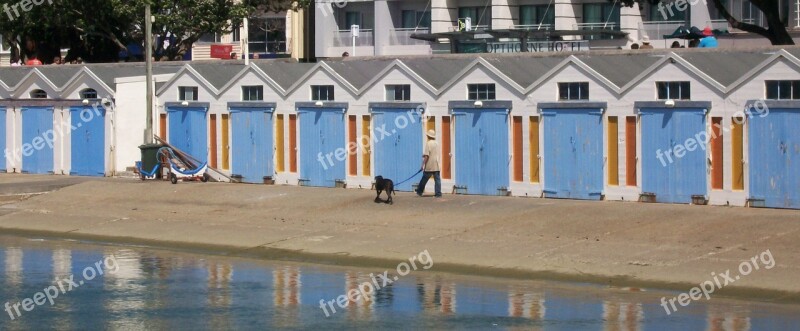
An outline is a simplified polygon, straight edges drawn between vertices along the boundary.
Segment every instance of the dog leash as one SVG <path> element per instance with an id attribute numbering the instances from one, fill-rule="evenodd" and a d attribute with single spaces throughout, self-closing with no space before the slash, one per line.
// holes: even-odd
<path id="1" fill-rule="evenodd" d="M 413 175 L 407 179 L 399 183 L 395 184 L 395 186 L 398 186 L 410 180 L 423 171 L 421 169 Z"/>

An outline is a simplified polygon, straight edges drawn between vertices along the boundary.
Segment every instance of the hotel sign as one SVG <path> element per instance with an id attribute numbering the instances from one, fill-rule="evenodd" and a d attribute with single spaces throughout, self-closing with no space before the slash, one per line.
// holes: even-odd
<path id="1" fill-rule="evenodd" d="M 589 43 L 585 39 L 580 41 L 531 41 L 527 42 L 528 52 L 569 52 L 589 50 Z M 486 53 L 518 53 L 523 51 L 521 43 L 517 41 L 518 42 L 486 42 Z"/>

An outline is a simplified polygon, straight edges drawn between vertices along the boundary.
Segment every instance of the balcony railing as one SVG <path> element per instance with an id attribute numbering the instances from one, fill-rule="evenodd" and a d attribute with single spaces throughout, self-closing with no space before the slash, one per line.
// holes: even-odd
<path id="1" fill-rule="evenodd" d="M 352 35 L 350 30 L 338 30 L 334 32 L 333 47 L 348 47 L 353 45 L 353 40 Z M 374 46 L 373 29 L 360 29 L 359 36 L 355 38 L 355 46 Z"/>
<path id="2" fill-rule="evenodd" d="M 551 24 L 532 24 L 528 25 L 515 25 L 511 26 L 511 29 L 521 30 L 536 31 L 540 31 L 553 30 L 554 26 Z"/>
<path id="3" fill-rule="evenodd" d="M 389 45 L 428 45 L 430 42 L 409 38 L 413 34 L 426 34 L 430 33 L 430 28 L 398 28 L 396 29 L 391 29 L 389 32 Z"/>
<path id="4" fill-rule="evenodd" d="M 619 24 L 614 23 L 579 23 L 574 25 L 574 30 L 587 30 L 591 31 L 596 30 L 620 30 Z M 594 35 L 583 36 L 583 40 L 601 40 L 614 39 L 614 36 Z"/>
<path id="5" fill-rule="evenodd" d="M 664 35 L 669 35 L 675 32 L 679 28 L 685 26 L 685 21 L 647 21 L 640 24 L 640 36 L 646 36 L 653 40 L 662 39 Z"/>

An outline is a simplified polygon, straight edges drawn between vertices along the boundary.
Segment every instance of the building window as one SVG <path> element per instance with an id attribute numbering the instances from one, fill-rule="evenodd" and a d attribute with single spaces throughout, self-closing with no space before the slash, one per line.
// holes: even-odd
<path id="1" fill-rule="evenodd" d="M 542 29 L 549 28 L 553 28 L 555 23 L 555 9 L 553 5 L 521 5 L 519 8 L 519 25 L 535 28 L 537 28 L 541 25 Z"/>
<path id="2" fill-rule="evenodd" d="M 263 101 L 263 86 L 242 86 L 242 101 Z"/>
<path id="3" fill-rule="evenodd" d="M 667 21 L 676 22 L 687 22 L 687 14 L 688 10 L 677 10 L 674 5 L 674 1 L 671 6 L 669 2 L 664 1 L 662 4 L 656 3 L 649 3 L 649 21 L 663 22 Z"/>
<path id="4" fill-rule="evenodd" d="M 468 84 L 468 100 L 496 100 L 496 95 L 495 84 Z"/>
<path id="5" fill-rule="evenodd" d="M 82 99 L 96 99 L 98 98 L 97 91 L 94 89 L 88 88 L 83 90 L 79 92 L 81 100 Z"/>
<path id="6" fill-rule="evenodd" d="M 796 100 L 800 99 L 800 81 L 790 81 L 787 80 L 783 81 L 766 81 L 767 99 L 774 100 Z"/>
<path id="7" fill-rule="evenodd" d="M 250 53 L 284 53 L 287 51 L 286 44 L 286 18 L 265 18 L 254 18 L 249 20 L 248 29 L 248 44 Z"/>
<path id="8" fill-rule="evenodd" d="M 330 101 L 334 100 L 334 86 L 330 85 L 312 85 L 311 88 L 312 95 L 311 97 L 312 101 Z"/>
<path id="9" fill-rule="evenodd" d="M 579 25 L 579 28 L 583 30 L 620 30 L 620 6 L 618 2 L 613 3 L 589 3 L 583 4 L 583 23 Z M 610 39 L 614 39 L 614 36 L 598 35 L 592 35 L 583 37 L 587 40 Z"/>
<path id="10" fill-rule="evenodd" d="M 458 19 L 460 20 L 470 18 L 473 29 L 484 28 L 490 28 L 491 23 L 492 19 L 491 15 L 492 7 L 490 6 L 480 6 L 476 7 L 459 7 L 458 12 Z"/>
<path id="11" fill-rule="evenodd" d="M 221 42 L 221 34 L 211 33 L 205 33 L 207 34 L 202 34 L 199 38 L 197 42 L 200 43 L 217 43 Z"/>
<path id="12" fill-rule="evenodd" d="M 411 101 L 410 94 L 410 85 L 386 85 L 386 101 Z"/>
<path id="13" fill-rule="evenodd" d="M 402 10 L 402 28 L 405 29 L 430 28 L 431 24 L 431 15 L 429 11 Z"/>
<path id="14" fill-rule="evenodd" d="M 691 100 L 690 87 L 690 82 L 656 82 L 659 100 Z"/>
<path id="15" fill-rule="evenodd" d="M 240 42 L 241 40 L 241 27 L 234 27 L 232 30 L 232 41 L 235 42 Z"/>
<path id="16" fill-rule="evenodd" d="M 30 92 L 30 98 L 35 99 L 45 99 L 48 97 L 46 92 L 43 90 L 39 89 L 35 89 Z"/>
<path id="17" fill-rule="evenodd" d="M 558 83 L 559 93 L 559 100 L 565 101 L 566 100 L 589 100 L 589 82 L 569 82 L 567 83 Z"/>
<path id="18" fill-rule="evenodd" d="M 179 89 L 179 101 L 197 101 L 198 99 L 198 87 L 180 86 Z"/>

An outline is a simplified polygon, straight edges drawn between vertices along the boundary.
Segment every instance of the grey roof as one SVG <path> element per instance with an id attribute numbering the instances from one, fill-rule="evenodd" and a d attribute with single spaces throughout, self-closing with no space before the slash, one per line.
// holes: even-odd
<path id="1" fill-rule="evenodd" d="M 57 87 L 61 88 L 77 73 L 81 70 L 81 66 L 65 65 L 49 65 L 45 66 L 37 66 L 36 68 L 49 80 Z"/>
<path id="2" fill-rule="evenodd" d="M 292 61 L 282 60 L 272 60 L 268 61 L 258 61 L 253 63 L 279 85 L 282 89 L 286 90 L 294 84 L 299 79 L 313 68 L 315 64 L 311 63 L 300 63 Z"/>
<path id="3" fill-rule="evenodd" d="M 391 59 L 372 59 L 362 60 L 357 60 L 325 61 L 325 63 L 357 89 L 362 89 L 366 84 L 377 76 L 380 72 L 388 67 L 395 60 Z"/>
<path id="4" fill-rule="evenodd" d="M 606 55 L 592 56 L 594 55 L 579 56 L 578 59 L 603 76 L 618 87 L 624 86 L 658 61 L 663 56 L 658 56 L 641 54 L 641 55 L 628 54 L 626 55 Z"/>
<path id="5" fill-rule="evenodd" d="M 524 88 L 528 87 L 564 60 L 562 57 L 540 57 L 536 58 L 530 57 L 491 57 L 484 59 L 490 64 L 502 72 L 519 85 Z"/>
<path id="6" fill-rule="evenodd" d="M 708 75 L 716 81 L 724 86 L 729 86 L 750 71 L 756 66 L 763 62 L 772 55 L 766 53 L 719 51 L 717 52 L 692 52 L 679 54 L 681 57 Z"/>
<path id="7" fill-rule="evenodd" d="M 788 48 L 785 50 L 795 57 L 799 59 L 800 59 L 800 48 Z"/>
<path id="8" fill-rule="evenodd" d="M 213 86 L 217 89 L 219 89 L 226 85 L 232 79 L 246 67 L 240 61 L 210 61 L 206 62 L 194 62 L 189 65 Z"/>
<path id="9" fill-rule="evenodd" d="M 115 86 L 114 80 L 123 77 L 130 77 L 145 76 L 146 72 L 145 63 L 127 63 L 125 64 L 93 64 L 87 66 L 101 81 L 114 90 Z M 153 65 L 153 75 L 168 74 L 174 74 L 181 69 L 184 63 L 178 62 L 160 62 Z"/>
<path id="10" fill-rule="evenodd" d="M 23 67 L 8 67 L 3 69 L 0 73 L 0 79 L 9 87 L 13 87 L 20 83 L 21 80 L 30 72 L 29 68 Z"/>
<path id="11" fill-rule="evenodd" d="M 417 58 L 401 59 L 402 62 L 423 79 L 437 89 L 442 87 L 453 78 L 458 73 L 466 68 L 476 58 L 470 57 L 454 57 L 440 58 L 433 57 L 431 58 Z"/>

